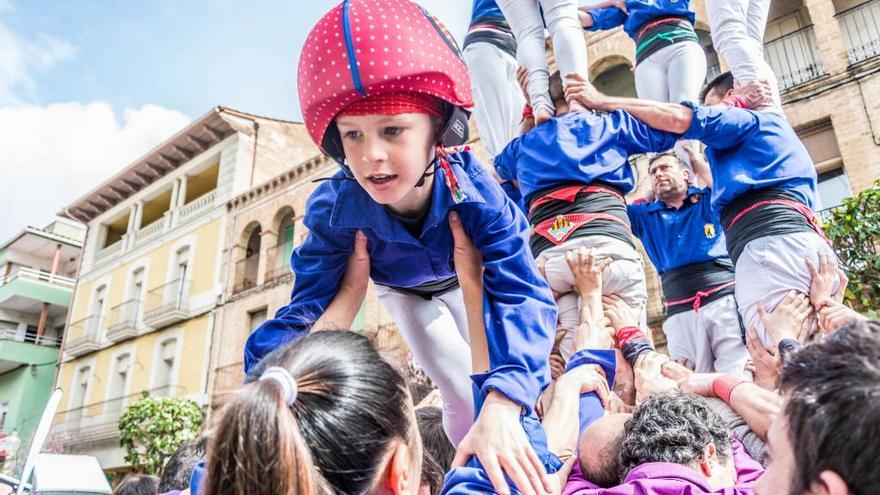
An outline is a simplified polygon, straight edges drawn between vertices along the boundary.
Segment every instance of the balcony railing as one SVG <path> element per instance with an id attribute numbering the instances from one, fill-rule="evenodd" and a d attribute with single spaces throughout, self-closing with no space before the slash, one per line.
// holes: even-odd
<path id="1" fill-rule="evenodd" d="M 136 336 L 143 325 L 140 319 L 140 311 L 143 306 L 143 302 L 138 299 L 133 299 L 122 303 L 110 309 L 108 321 L 107 338 L 114 342 L 119 342 Z"/>
<path id="2" fill-rule="evenodd" d="M 104 261 L 117 256 L 122 252 L 123 242 L 121 239 L 113 244 L 105 247 L 101 249 L 96 253 L 95 257 L 97 262 Z"/>
<path id="3" fill-rule="evenodd" d="M 188 318 L 188 304 L 189 280 L 178 279 L 148 291 L 143 316 L 144 325 L 154 328 L 160 328 Z"/>
<path id="4" fill-rule="evenodd" d="M 60 347 L 61 343 L 61 339 L 56 337 L 42 336 L 38 338 L 34 335 L 29 333 L 23 334 L 19 334 L 17 330 L 12 328 L 2 328 L 0 331 L 0 341 L 11 341 L 27 343 L 31 343 L 48 347 Z"/>
<path id="5" fill-rule="evenodd" d="M 134 235 L 134 241 L 136 245 L 142 244 L 158 236 L 164 230 L 168 217 L 164 215 L 163 217 L 136 231 Z"/>
<path id="6" fill-rule="evenodd" d="M 133 394 L 58 412 L 55 417 L 45 448 L 71 453 L 84 452 L 83 447 L 93 442 L 115 438 L 118 434 L 118 421 L 126 407 L 145 395 L 159 397 L 182 395 L 183 388 L 178 386 L 167 386 Z"/>
<path id="7" fill-rule="evenodd" d="M 257 283 L 259 268 L 259 252 L 236 262 L 235 277 L 235 282 L 232 293 L 234 294 L 256 287 Z"/>
<path id="8" fill-rule="evenodd" d="M 203 195 L 180 208 L 178 214 L 179 223 L 183 223 L 188 222 L 196 218 L 209 211 L 213 208 L 216 196 L 216 190 L 215 190 Z"/>
<path id="9" fill-rule="evenodd" d="M 0 277 L 0 287 L 16 279 L 20 279 L 36 281 L 46 283 L 67 289 L 72 289 L 75 284 L 75 279 L 70 278 L 36 269 L 24 267 L 18 267 L 8 275 Z"/>
<path id="10" fill-rule="evenodd" d="M 291 247 L 287 244 L 282 243 L 274 246 L 267 250 L 267 267 L 265 283 L 281 281 L 283 279 L 293 279 L 293 273 L 290 264 L 290 253 Z"/>
<path id="11" fill-rule="evenodd" d="M 100 347 L 100 333 L 103 323 L 102 318 L 97 315 L 92 315 L 71 324 L 66 334 L 70 336 L 64 350 L 72 355 L 77 356 L 98 350 Z"/>
<path id="12" fill-rule="evenodd" d="M 845 39 L 849 61 L 855 63 L 880 55 L 880 0 L 870 0 L 861 4 L 841 12 L 836 15 L 840 22 Z"/>
<path id="13" fill-rule="evenodd" d="M 777 76 L 779 84 L 779 89 L 783 91 L 816 78 L 824 74 L 815 37 L 812 26 L 808 26 L 771 41 L 765 43 L 765 57 Z"/>

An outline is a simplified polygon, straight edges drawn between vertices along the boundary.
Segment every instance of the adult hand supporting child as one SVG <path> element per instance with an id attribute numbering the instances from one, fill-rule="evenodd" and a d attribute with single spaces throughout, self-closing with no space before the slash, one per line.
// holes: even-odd
<path id="1" fill-rule="evenodd" d="M 336 295 L 330 304 L 313 326 L 312 331 L 347 329 L 351 327 L 365 298 L 370 279 L 370 259 L 367 247 L 367 236 L 358 230 L 355 236 L 353 250 L 348 259 L 347 266 Z"/>

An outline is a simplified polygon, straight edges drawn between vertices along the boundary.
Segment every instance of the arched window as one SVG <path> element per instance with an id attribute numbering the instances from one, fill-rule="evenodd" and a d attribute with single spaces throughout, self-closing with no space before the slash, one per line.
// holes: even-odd
<path id="1" fill-rule="evenodd" d="M 267 267 L 266 282 L 273 281 L 291 273 L 290 264 L 291 255 L 295 245 L 295 214 L 293 208 L 286 206 L 275 215 L 275 224 L 278 233 L 276 245 L 271 247 L 268 254 L 269 256 Z"/>
<path id="2" fill-rule="evenodd" d="M 126 395 L 127 387 L 130 375 L 131 361 L 131 355 L 127 353 L 117 356 L 114 361 L 113 366 L 113 370 L 110 377 L 109 390 L 109 399 L 112 403 L 116 399 L 121 399 Z"/>
<path id="3" fill-rule="evenodd" d="M 630 97 L 636 97 L 635 81 L 632 69 L 625 61 L 607 67 L 603 69 L 594 77 L 593 82 L 594 86 L 600 91 L 611 96 Z"/>
<path id="4" fill-rule="evenodd" d="M 255 222 L 251 222 L 243 233 L 243 258 L 238 261 L 236 265 L 236 282 L 233 288 L 234 293 L 249 289 L 257 285 L 262 231 L 261 226 Z"/>
<path id="5" fill-rule="evenodd" d="M 154 366 L 155 372 L 155 377 L 152 395 L 165 396 L 170 396 L 174 395 L 171 390 L 176 380 L 177 350 L 178 346 L 178 342 L 177 338 L 168 338 L 160 343 Z"/>

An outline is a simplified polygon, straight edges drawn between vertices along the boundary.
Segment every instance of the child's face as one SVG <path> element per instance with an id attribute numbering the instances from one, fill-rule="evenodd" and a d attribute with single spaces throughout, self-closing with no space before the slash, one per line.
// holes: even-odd
<path id="1" fill-rule="evenodd" d="M 419 211 L 429 199 L 432 183 L 429 176 L 423 187 L 415 187 L 433 158 L 433 148 L 435 132 L 433 119 L 423 112 L 393 115 L 339 116 L 336 121 L 342 140 L 346 161 L 358 182 L 376 202 L 385 205 L 400 213 Z"/>

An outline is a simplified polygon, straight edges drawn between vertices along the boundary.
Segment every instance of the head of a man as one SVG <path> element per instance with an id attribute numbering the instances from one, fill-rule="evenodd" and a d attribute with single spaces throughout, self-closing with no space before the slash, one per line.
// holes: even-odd
<path id="1" fill-rule="evenodd" d="M 625 423 L 625 432 L 621 446 L 620 459 L 624 474 L 644 463 L 659 462 L 679 464 L 690 468 L 704 477 L 711 490 L 720 490 L 736 483 L 736 472 L 733 462 L 731 437 L 726 425 L 703 397 L 675 392 L 653 394 L 635 410 L 633 416 Z"/>
<path id="2" fill-rule="evenodd" d="M 619 454 L 624 432 L 624 425 L 632 414 L 618 413 L 605 416 L 596 420 L 585 429 L 579 441 L 578 450 L 578 462 L 585 478 L 600 487 L 609 488 L 620 484 L 622 471 Z"/>
<path id="3" fill-rule="evenodd" d="M 700 99 L 704 105 L 709 106 L 717 105 L 723 102 L 725 99 L 733 94 L 734 84 L 734 78 L 731 72 L 727 71 L 717 76 L 707 83 L 702 89 L 700 95 Z"/>
<path id="4" fill-rule="evenodd" d="M 690 174 L 688 169 L 674 151 L 668 151 L 655 156 L 649 161 L 648 170 L 652 189 L 656 198 L 665 202 L 682 200 L 687 194 Z"/>
<path id="5" fill-rule="evenodd" d="M 755 493 L 762 495 L 815 494 L 834 495 L 880 493 L 880 471 L 877 467 L 877 460 L 880 455 L 880 320 L 868 320 L 857 322 L 842 328 L 823 341 L 805 346 L 788 358 L 781 371 L 781 383 L 785 399 L 782 412 L 772 423 L 768 433 L 768 467 L 756 484 Z"/>

